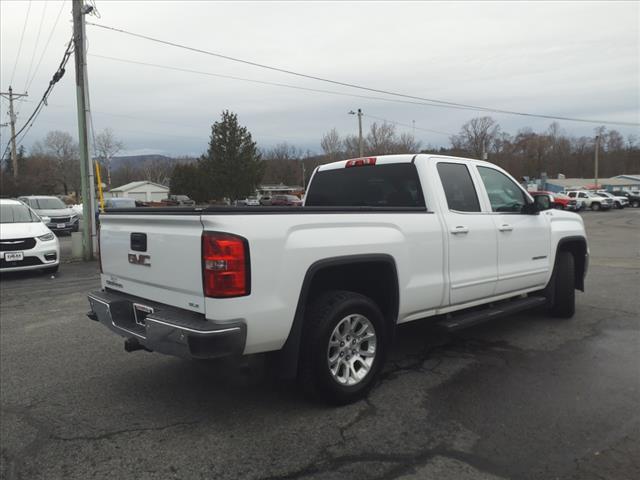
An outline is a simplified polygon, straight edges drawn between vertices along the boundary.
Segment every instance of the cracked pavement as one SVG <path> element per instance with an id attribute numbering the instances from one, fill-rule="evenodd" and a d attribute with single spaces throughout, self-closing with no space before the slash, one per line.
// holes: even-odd
<path id="1" fill-rule="evenodd" d="M 108 478 L 171 479 L 456 479 L 584 479 L 640 479 L 640 208 L 620 211 L 584 213 L 592 254 L 586 294 L 577 294 L 577 314 L 571 321 L 548 318 L 539 310 L 512 316 L 448 336 L 438 333 L 423 322 L 402 326 L 379 384 L 366 400 L 338 409 L 304 401 L 293 384 L 269 377 L 260 356 L 243 365 L 232 361 L 194 362 L 144 352 L 124 353 L 121 339 L 83 316 L 88 308 L 85 294 L 99 285 L 95 264 L 65 263 L 56 279 L 38 274 L 4 275 L 0 283 L 0 479 L 104 479 Z"/>

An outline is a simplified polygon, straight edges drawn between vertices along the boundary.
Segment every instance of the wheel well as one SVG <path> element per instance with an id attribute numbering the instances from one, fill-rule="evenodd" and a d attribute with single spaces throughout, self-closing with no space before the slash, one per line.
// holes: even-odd
<path id="1" fill-rule="evenodd" d="M 570 239 L 561 243 L 558 247 L 558 252 L 565 251 L 572 253 L 575 264 L 575 285 L 578 290 L 584 291 L 584 275 L 587 267 L 586 262 L 586 255 L 587 249 L 585 240 L 582 238 L 577 239 Z"/>
<path id="2" fill-rule="evenodd" d="M 397 274 L 394 265 L 384 261 L 371 261 L 329 266 L 323 268 L 316 272 L 310 284 L 307 299 L 307 304 L 311 303 L 322 293 L 329 290 L 346 290 L 358 293 L 368 297 L 378 305 L 387 321 L 394 326 L 397 319 L 398 311 L 398 287 Z"/>
<path id="3" fill-rule="evenodd" d="M 297 372 L 298 357 L 306 307 L 316 298 L 327 290 L 347 290 L 362 294 L 370 298 L 379 306 L 385 319 L 390 324 L 390 341 L 395 329 L 395 324 L 398 315 L 399 301 L 398 277 L 395 263 L 392 257 L 388 255 L 356 255 L 322 260 L 312 265 L 307 272 L 303 282 L 293 323 L 287 339 L 278 355 L 279 372 L 282 377 L 289 378 L 294 377 Z"/>

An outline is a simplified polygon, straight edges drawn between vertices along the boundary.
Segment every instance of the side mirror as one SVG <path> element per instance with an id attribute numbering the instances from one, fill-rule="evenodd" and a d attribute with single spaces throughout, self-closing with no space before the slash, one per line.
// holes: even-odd
<path id="1" fill-rule="evenodd" d="M 549 196 L 547 195 L 538 195 L 534 196 L 534 203 L 538 212 L 541 211 L 548 210 L 552 208 L 551 200 Z"/>

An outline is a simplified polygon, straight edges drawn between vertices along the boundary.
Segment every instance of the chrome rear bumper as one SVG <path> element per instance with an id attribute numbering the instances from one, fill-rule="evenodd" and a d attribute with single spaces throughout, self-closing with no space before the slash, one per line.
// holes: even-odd
<path id="1" fill-rule="evenodd" d="M 112 291 L 93 291 L 87 296 L 91 309 L 87 315 L 90 319 L 99 322 L 117 334 L 128 339 L 134 339 L 147 350 L 187 358 L 213 358 L 243 353 L 247 331 L 242 321 L 219 323 L 206 319 L 204 315 Z"/>

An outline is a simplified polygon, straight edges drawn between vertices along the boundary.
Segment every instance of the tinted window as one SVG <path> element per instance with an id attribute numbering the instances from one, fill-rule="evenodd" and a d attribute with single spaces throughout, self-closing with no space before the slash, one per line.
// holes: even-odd
<path id="1" fill-rule="evenodd" d="M 438 163 L 437 168 L 445 193 L 449 209 L 464 212 L 480 212 L 480 207 L 477 194 L 467 166 L 463 164 L 445 163 Z"/>
<path id="2" fill-rule="evenodd" d="M 408 163 L 341 168 L 316 172 L 307 195 L 305 205 L 310 206 L 342 206 L 417 207 L 424 207 L 425 203 L 415 165 Z"/>
<path id="3" fill-rule="evenodd" d="M 491 168 L 483 167 L 477 167 L 490 200 L 491 205 L 493 212 L 521 212 L 522 208 L 528 203 L 524 193 L 518 185 L 503 173 Z"/>
<path id="4" fill-rule="evenodd" d="M 46 198 L 40 198 L 30 199 L 29 203 L 32 208 L 41 209 L 62 209 L 66 208 L 65 204 L 59 199 L 55 197 L 48 197 Z"/>
<path id="5" fill-rule="evenodd" d="M 0 204 L 0 223 L 26 223 L 39 222 L 40 218 L 35 215 L 27 206 L 16 204 Z"/>

